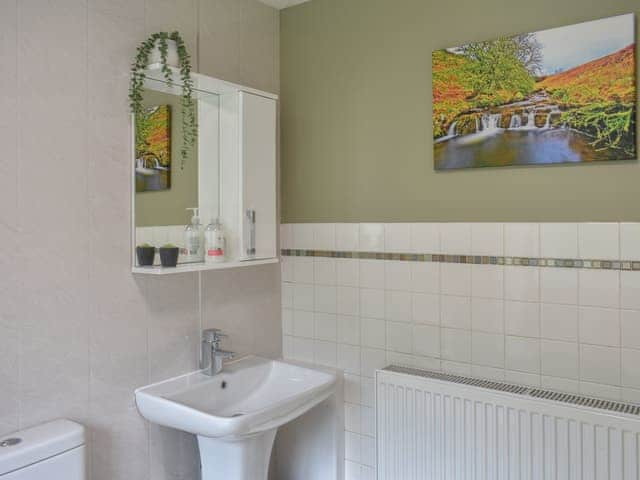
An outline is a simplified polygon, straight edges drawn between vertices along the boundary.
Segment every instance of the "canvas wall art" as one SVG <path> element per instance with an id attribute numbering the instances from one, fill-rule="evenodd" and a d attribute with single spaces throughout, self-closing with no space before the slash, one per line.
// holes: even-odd
<path id="1" fill-rule="evenodd" d="M 636 129 L 637 101 L 635 15 L 629 14 L 568 26 L 474 43 L 436 51 L 432 53 L 434 165 L 437 170 L 468 168 L 626 160 L 637 159 Z"/>
<path id="2" fill-rule="evenodd" d="M 136 192 L 169 190 L 171 186 L 171 112 L 169 104 L 148 107 L 136 118 L 135 130 L 136 140 L 136 149 L 135 153 L 136 163 L 135 173 L 136 177 Z"/>

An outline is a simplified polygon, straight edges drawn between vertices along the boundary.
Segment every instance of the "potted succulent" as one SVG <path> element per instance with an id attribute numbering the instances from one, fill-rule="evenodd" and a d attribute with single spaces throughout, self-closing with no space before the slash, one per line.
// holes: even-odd
<path id="1" fill-rule="evenodd" d="M 182 87 L 182 127 L 181 168 L 184 168 L 185 161 L 190 150 L 193 146 L 197 137 L 197 128 L 193 90 L 194 83 L 191 77 L 191 59 L 184 42 L 178 31 L 170 32 L 156 32 L 138 46 L 136 56 L 131 68 L 131 76 L 129 92 L 130 110 L 137 117 L 145 110 L 142 103 L 144 86 L 148 65 L 160 63 L 162 73 L 165 80 L 169 85 L 173 85 L 174 80 L 170 66 L 179 68 Z"/>
<path id="2" fill-rule="evenodd" d="M 154 263 L 155 251 L 155 247 L 147 243 L 145 243 L 136 247 L 136 254 L 139 266 L 152 266 Z"/>
<path id="3" fill-rule="evenodd" d="M 176 267 L 177 265 L 179 253 L 179 248 L 172 244 L 166 244 L 159 248 L 159 250 L 161 263 L 163 267 Z"/>

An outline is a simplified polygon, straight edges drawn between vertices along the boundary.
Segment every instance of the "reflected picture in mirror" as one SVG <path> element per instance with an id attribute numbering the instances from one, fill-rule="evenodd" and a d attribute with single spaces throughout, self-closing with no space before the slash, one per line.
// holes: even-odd
<path id="1" fill-rule="evenodd" d="M 145 108 L 143 112 L 137 116 L 135 124 L 136 128 L 135 136 L 136 140 L 135 151 L 135 158 L 136 192 L 167 190 L 171 188 L 171 112 L 170 105 L 156 105 Z"/>

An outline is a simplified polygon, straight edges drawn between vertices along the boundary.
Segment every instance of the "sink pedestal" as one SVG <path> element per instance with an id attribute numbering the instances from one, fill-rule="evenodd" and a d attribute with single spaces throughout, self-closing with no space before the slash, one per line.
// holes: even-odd
<path id="1" fill-rule="evenodd" d="M 210 438 L 201 436 L 197 436 L 200 453 L 202 475 L 201 480 L 267 480 L 271 453 L 277 429 L 277 427 L 255 435 L 244 436 L 233 439 Z"/>

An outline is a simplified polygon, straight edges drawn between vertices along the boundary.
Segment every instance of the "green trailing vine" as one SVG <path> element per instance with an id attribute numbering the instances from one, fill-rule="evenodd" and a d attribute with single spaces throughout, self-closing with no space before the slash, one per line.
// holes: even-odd
<path id="1" fill-rule="evenodd" d="M 197 138 L 197 127 L 195 111 L 195 104 L 193 98 L 193 80 L 191 76 L 191 59 L 184 42 L 178 31 L 170 32 L 156 32 L 138 46 L 135 59 L 131 69 L 131 80 L 129 94 L 130 108 L 133 114 L 137 117 L 142 113 L 144 108 L 142 104 L 144 84 L 146 77 L 146 71 L 150 54 L 157 44 L 161 55 L 161 71 L 166 82 L 170 85 L 174 85 L 171 71 L 167 64 L 168 50 L 168 41 L 172 39 L 176 43 L 179 60 L 182 89 L 181 105 L 182 109 L 182 129 L 183 137 L 181 149 L 181 168 L 183 169 L 189 152 Z"/>

